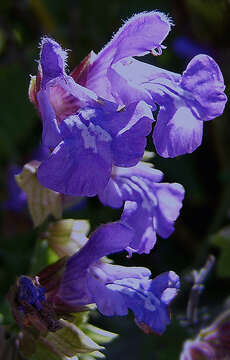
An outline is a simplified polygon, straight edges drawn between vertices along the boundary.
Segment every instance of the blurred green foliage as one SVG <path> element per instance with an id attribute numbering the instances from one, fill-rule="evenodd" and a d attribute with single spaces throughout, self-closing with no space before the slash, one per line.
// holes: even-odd
<path id="1" fill-rule="evenodd" d="M 158 0 L 126 0 L 95 1 L 71 0 L 62 1 L 52 0 L 7 0 L 0 3 L 0 92 L 1 96 L 0 129 L 0 201 L 7 201 L 7 170 L 10 164 L 16 163 L 21 166 L 31 158 L 31 154 L 40 142 L 41 132 L 41 123 L 37 113 L 29 101 L 27 96 L 30 75 L 36 74 L 40 37 L 44 35 L 52 36 L 66 48 L 72 50 L 69 54 L 69 69 L 73 69 L 92 48 L 97 53 L 121 24 L 121 21 L 137 12 L 156 9 L 171 15 L 175 25 L 165 42 L 167 48 L 162 56 L 156 59 L 146 56 L 147 61 L 176 72 L 182 72 L 190 58 L 182 58 L 174 49 L 174 41 L 181 36 L 211 50 L 212 55 L 218 63 L 223 73 L 229 95 L 230 69 L 229 23 L 230 5 L 229 0 L 167 0 L 163 2 Z M 158 241 L 157 245 L 150 255 L 134 256 L 131 260 L 122 255 L 115 255 L 116 262 L 125 265 L 140 265 L 150 267 L 154 275 L 170 269 L 177 271 L 182 277 L 195 266 L 201 266 L 210 251 L 219 257 L 217 276 L 230 276 L 230 248 L 229 239 L 223 241 L 218 235 L 210 244 L 209 237 L 230 223 L 230 143 L 229 106 L 221 118 L 205 124 L 204 139 L 202 146 L 193 154 L 175 159 L 163 159 L 156 156 L 153 161 L 156 167 L 164 172 L 166 181 L 182 183 L 186 190 L 186 197 L 181 215 L 177 223 L 175 232 L 170 239 Z M 143 335 L 139 329 L 134 327 L 131 319 L 103 319 L 99 317 L 94 319 L 95 323 L 121 334 L 120 338 L 108 347 L 107 353 L 110 360 L 117 359 L 173 360 L 178 359 L 182 343 L 190 334 L 180 327 L 175 315 L 172 325 L 162 337 Z M 10 210 L 5 210 L 0 213 L 1 230 L 0 245 L 0 295 L 2 300 L 9 287 L 19 275 L 29 273 L 32 265 L 38 268 L 51 261 L 49 253 L 38 258 L 44 261 L 40 264 L 33 264 L 33 254 L 37 232 L 32 230 L 32 224 L 27 211 L 16 213 Z M 77 212 L 72 210 L 65 213 L 65 217 L 89 218 L 93 229 L 101 223 L 119 219 L 120 212 L 102 206 L 97 199 L 93 198 L 88 201 L 88 205 Z M 220 300 L 229 295 L 229 289 L 223 279 L 213 277 L 205 288 L 208 296 L 204 296 L 201 305 L 206 307 L 211 314 L 213 308 L 220 307 Z M 187 300 L 188 286 L 184 283 L 181 294 L 173 307 L 173 313 L 184 314 Z M 0 304 L 0 313 L 6 313 L 6 301 Z M 39 251 L 43 255 L 47 249 L 40 247 Z M 153 145 L 149 144 L 148 150 L 153 151 Z"/>

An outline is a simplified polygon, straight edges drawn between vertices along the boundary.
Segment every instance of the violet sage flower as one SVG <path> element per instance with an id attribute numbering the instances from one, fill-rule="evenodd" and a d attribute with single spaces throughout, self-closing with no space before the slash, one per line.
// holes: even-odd
<path id="1" fill-rule="evenodd" d="M 227 98 L 224 92 L 225 87 L 222 74 L 217 64 L 210 56 L 202 54 L 194 57 L 189 63 L 182 75 L 165 70 L 133 58 L 133 56 L 141 56 L 151 52 L 154 56 L 160 55 L 165 47 L 162 42 L 168 34 L 172 25 L 171 19 L 159 12 L 139 13 L 126 22 L 97 56 L 90 55 L 92 59 L 86 70 L 80 74 L 76 71 L 78 81 L 83 81 L 85 85 L 107 99 L 114 100 L 123 106 L 136 101 L 144 100 L 154 110 L 157 103 L 161 107 L 153 134 L 153 140 L 158 154 L 164 157 L 172 157 L 192 152 L 202 143 L 203 121 L 211 120 L 222 114 Z"/>
<path id="2" fill-rule="evenodd" d="M 151 273 L 147 268 L 141 267 L 127 267 L 115 265 L 104 262 L 100 259 L 109 254 L 121 251 L 129 245 L 133 235 L 133 231 L 126 226 L 118 222 L 100 226 L 91 236 L 87 243 L 75 254 L 68 259 L 65 265 L 65 269 L 57 289 L 47 293 L 47 302 L 57 304 L 59 303 L 70 308 L 78 307 L 87 305 L 91 303 L 96 303 L 98 309 L 104 316 L 112 316 L 116 315 L 121 316 L 128 315 L 128 308 L 134 313 L 137 323 L 144 331 L 149 332 L 153 331 L 159 334 L 163 333 L 166 326 L 170 321 L 168 306 L 176 295 L 179 287 L 179 278 L 173 271 L 167 272 L 160 275 L 154 279 L 150 279 Z"/>
<path id="3" fill-rule="evenodd" d="M 38 171 L 38 178 L 42 185 L 64 194 L 93 196 L 103 189 L 110 179 L 112 166 L 130 167 L 138 163 L 143 154 L 146 143 L 145 137 L 150 133 L 153 119 L 151 111 L 156 109 L 156 104 L 161 106 L 153 136 L 157 152 L 164 157 L 172 157 L 194 151 L 201 144 L 204 120 L 210 120 L 220 115 L 223 111 L 226 100 L 222 75 L 218 66 L 212 58 L 206 55 L 199 55 L 192 59 L 182 76 L 136 60 L 131 56 L 140 56 L 150 53 L 160 55 L 165 47 L 162 42 L 171 30 L 172 21 L 165 15 L 156 11 L 135 14 L 122 26 L 112 39 L 97 55 L 91 52 L 69 76 L 65 71 L 67 54 L 54 40 L 43 38 L 41 45 L 41 53 L 39 71 L 36 81 L 30 88 L 30 98 L 40 110 L 43 122 L 43 143 L 52 150 L 50 157 L 42 163 Z"/>
<path id="4" fill-rule="evenodd" d="M 43 38 L 41 46 L 41 78 L 40 89 L 37 93 L 37 99 L 43 122 L 43 144 L 49 147 L 52 152 L 49 158 L 43 161 L 38 170 L 38 178 L 42 185 L 58 192 L 69 195 L 78 196 L 93 196 L 106 185 L 110 178 L 112 165 L 125 166 L 134 166 L 143 156 L 146 144 L 146 136 L 151 131 L 152 115 L 151 111 L 144 101 L 130 103 L 126 108 L 119 108 L 119 104 L 100 98 L 95 93 L 76 83 L 71 76 L 66 75 L 65 64 L 66 54 L 56 42 L 48 38 Z"/>
<path id="5" fill-rule="evenodd" d="M 140 254 L 145 253 L 149 253 L 155 244 L 156 240 L 156 233 L 160 235 L 163 239 L 170 236 L 174 230 L 174 223 L 179 214 L 184 196 L 184 188 L 179 183 L 162 183 L 163 172 L 153 168 L 141 161 L 139 164 L 133 167 L 127 168 L 114 167 L 111 179 L 105 188 L 103 192 L 99 193 L 99 199 L 104 205 L 108 205 L 115 208 L 120 208 L 125 201 L 124 209 L 122 214 L 121 221 L 131 227 L 134 231 L 134 237 L 127 249 L 128 253 L 137 252 Z"/>
<path id="6" fill-rule="evenodd" d="M 156 12 L 141 13 L 131 18 L 117 33 L 92 62 L 87 69 L 87 74 L 84 74 L 84 80 L 88 88 L 96 90 L 103 96 L 109 99 L 115 99 L 120 104 L 128 104 L 134 101 L 143 100 L 154 109 L 156 103 L 161 107 L 153 134 L 153 139 L 157 152 L 164 157 L 172 157 L 192 152 L 202 143 L 203 121 L 211 120 L 222 114 L 227 99 L 224 93 L 225 86 L 222 74 L 217 64 L 210 56 L 202 54 L 194 57 L 190 62 L 182 75 L 161 69 L 133 58 L 133 56 L 141 56 L 151 52 L 154 56 L 160 55 L 165 47 L 161 43 L 171 30 L 172 21 L 163 14 Z"/>
<path id="7" fill-rule="evenodd" d="M 43 144 L 49 147 L 52 152 L 49 158 L 43 162 L 38 170 L 38 178 L 42 185 L 65 194 L 94 196 L 108 183 L 111 173 L 112 165 L 125 167 L 134 166 L 142 158 L 146 143 L 146 137 L 150 132 L 153 119 L 152 112 L 152 105 L 147 104 L 151 97 L 147 94 L 135 97 L 126 103 L 118 101 L 111 88 L 107 70 L 116 62 L 131 55 L 143 55 L 150 51 L 156 54 L 156 49 L 161 52 L 162 42 L 170 30 L 170 22 L 164 14 L 155 11 L 147 13 L 142 13 L 134 16 L 125 23 L 111 41 L 97 56 L 91 53 L 69 77 L 65 71 L 67 54 L 54 40 L 47 38 L 42 38 L 39 71 L 36 81 L 32 80 L 30 91 L 30 98 L 39 109 L 43 122 Z"/>
<path id="8" fill-rule="evenodd" d="M 148 93 L 152 100 L 148 103 L 152 105 L 156 103 L 160 106 L 156 124 L 153 133 L 153 140 L 158 154 L 164 157 L 173 157 L 192 152 L 201 144 L 203 132 L 203 121 L 211 120 L 222 114 L 227 100 L 224 90 L 225 88 L 222 74 L 216 62 L 209 55 L 196 55 L 189 63 L 182 75 L 164 70 L 148 64 L 144 63 L 132 58 L 123 60 L 112 69 L 113 76 L 111 76 L 111 80 L 114 92 L 116 88 L 117 94 L 127 94 L 131 102 L 135 88 L 140 94 L 140 88 L 144 94 Z"/>

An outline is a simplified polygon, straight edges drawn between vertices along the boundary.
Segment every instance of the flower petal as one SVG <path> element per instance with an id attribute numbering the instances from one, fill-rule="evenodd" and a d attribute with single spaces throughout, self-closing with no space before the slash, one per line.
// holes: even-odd
<path id="1" fill-rule="evenodd" d="M 40 62 L 42 71 L 41 78 L 41 85 L 40 92 L 42 97 L 47 96 L 48 98 L 47 102 L 49 102 L 55 114 L 57 122 L 60 123 L 65 118 L 76 113 L 79 107 L 82 107 L 95 105 L 98 100 L 97 95 L 90 90 L 76 83 L 72 77 L 66 74 L 65 70 L 67 54 L 57 42 L 47 37 L 42 39 L 41 47 Z M 44 90 L 46 94 L 42 94 Z"/>
<path id="2" fill-rule="evenodd" d="M 49 81 L 62 75 L 65 73 L 65 69 L 67 56 L 66 50 L 65 52 L 58 43 L 50 38 L 46 37 L 44 37 L 41 42 L 41 47 L 40 60 L 42 71 L 42 87 L 44 88 Z"/>
<path id="3" fill-rule="evenodd" d="M 122 76 L 116 71 L 112 68 L 112 67 L 108 69 L 107 75 L 109 80 L 111 84 L 111 93 L 118 104 L 129 104 L 133 102 L 138 102 L 142 100 L 151 105 L 152 107 L 152 98 L 150 94 L 146 91 L 144 87 L 140 85 L 135 83 L 134 81 L 130 81 L 123 76 Z"/>
<path id="4" fill-rule="evenodd" d="M 124 200 L 123 199 L 123 195 L 121 190 L 120 189 L 118 184 L 111 178 L 106 186 L 103 191 L 98 194 L 98 196 L 101 202 L 106 206 L 108 205 L 114 208 L 120 208 L 123 204 Z"/>
<path id="5" fill-rule="evenodd" d="M 134 230 L 134 237 L 132 241 L 129 246 L 132 249 L 127 249 L 128 253 L 136 252 L 139 254 L 146 254 L 150 253 L 156 242 L 156 233 L 154 228 L 153 217 L 152 211 L 150 211 L 144 208 L 141 203 L 137 202 L 130 201 L 126 201 L 125 204 L 121 219 L 121 222 L 129 226 Z"/>
<path id="6" fill-rule="evenodd" d="M 151 271 L 147 268 L 143 267 L 130 267 L 115 265 L 101 262 L 100 267 L 101 271 L 102 270 L 104 274 L 103 278 L 105 279 L 106 283 L 110 283 L 115 281 L 116 280 L 120 280 L 124 278 L 132 278 L 141 279 L 145 278 L 149 279 L 151 275 Z"/>
<path id="7" fill-rule="evenodd" d="M 185 106 L 185 104 L 177 108 L 172 103 L 171 105 L 168 101 L 168 105 L 161 109 L 153 132 L 153 140 L 158 154 L 166 158 L 181 155 L 188 153 L 192 153 L 202 142 L 203 128 L 203 122 L 197 119 L 193 114 L 189 108 Z"/>
<path id="8" fill-rule="evenodd" d="M 174 289 L 179 289 L 180 285 L 180 283 L 178 275 L 173 271 L 168 271 L 170 272 L 165 272 L 159 275 L 153 279 L 152 284 L 152 289 L 156 295 L 161 299 L 166 289 L 171 288 L 169 289 L 176 288 Z M 168 300 L 166 303 L 167 304 Z"/>
<path id="9" fill-rule="evenodd" d="M 120 131 L 114 139 L 112 143 L 112 148 L 114 165 L 128 167 L 136 165 L 138 161 L 142 159 L 144 152 L 146 144 L 146 136 L 151 132 L 153 119 L 151 111 L 149 107 L 143 102 L 139 102 L 138 104 L 131 104 L 127 109 L 127 118 L 130 119 L 126 126 Z"/>
<path id="10" fill-rule="evenodd" d="M 140 56 L 150 52 L 153 48 L 159 48 L 162 42 L 168 34 L 172 24 L 169 18 L 162 13 L 155 11 L 150 12 L 146 12 L 135 15 L 126 22 L 114 36 L 110 42 L 102 49 L 89 69 L 88 77 L 86 86 L 99 94 L 109 100 L 111 100 L 111 90 L 110 83 L 107 78 L 107 69 L 113 64 L 124 58 L 131 56 Z"/>
<path id="11" fill-rule="evenodd" d="M 169 324 L 170 320 L 168 312 L 168 301 L 166 305 L 154 292 L 153 285 L 155 280 L 141 279 L 127 278 L 122 280 L 118 280 L 113 283 L 106 286 L 113 294 L 117 293 L 122 294 L 123 298 L 127 307 L 132 310 L 136 318 L 137 323 L 139 323 L 141 327 L 145 324 L 148 327 L 153 331 L 159 334 L 163 333 L 167 324 Z M 176 294 L 176 290 L 174 295 L 171 299 L 171 301 Z M 100 311 L 103 313 L 103 306 Z M 167 290 L 167 284 L 166 287 L 164 291 Z M 112 313 L 112 306 L 111 309 Z M 124 304 L 123 307 L 124 310 Z"/>
<path id="12" fill-rule="evenodd" d="M 118 292 L 113 292 L 109 289 L 106 286 L 103 282 L 97 280 L 93 277 L 90 276 L 88 279 L 88 284 L 91 295 L 92 293 L 93 301 L 97 304 L 97 308 L 103 315 L 108 316 L 116 316 L 114 315 L 123 316 L 128 315 L 128 309 L 125 300 L 122 295 Z"/>
<path id="13" fill-rule="evenodd" d="M 101 50 L 95 62 L 98 66 L 99 61 L 104 59 L 104 62 L 111 62 L 115 63 L 123 58 L 131 56 L 141 56 L 149 52 L 153 49 L 158 47 L 166 37 L 170 30 L 172 24 L 170 19 L 165 14 L 155 11 L 150 12 L 145 12 L 134 15 L 127 21 L 124 24 L 114 36 L 110 42 Z"/>
<path id="14" fill-rule="evenodd" d="M 127 168 L 117 167 L 114 166 L 112 172 L 112 176 L 110 180 L 103 191 L 98 194 L 100 201 L 106 206 L 110 206 L 116 208 L 122 207 L 124 201 L 130 200 L 133 201 L 138 201 L 141 197 L 135 193 L 139 191 L 133 183 L 133 186 L 130 186 L 130 181 L 132 177 L 135 177 L 147 179 L 152 182 L 159 182 L 162 180 L 163 174 L 162 172 L 156 169 L 152 168 L 148 166 L 143 162 L 139 162 L 136 166 Z"/>
<path id="15" fill-rule="evenodd" d="M 224 92 L 225 87 L 223 77 L 218 65 L 210 56 L 206 55 L 198 55 L 191 60 L 182 76 L 181 85 L 184 90 L 191 92 L 193 96 L 197 103 L 196 105 L 199 115 L 202 120 L 210 120 L 222 114 L 224 109 L 227 98 Z"/>
<path id="16" fill-rule="evenodd" d="M 99 260 L 103 257 L 113 253 L 119 252 L 125 249 L 126 246 L 128 246 L 133 236 L 133 232 L 130 228 L 123 224 L 119 222 L 115 222 L 100 226 L 90 237 L 88 241 L 85 246 L 68 260 L 67 264 L 66 275 L 69 271 L 70 276 L 74 274 L 75 272 L 82 271 L 87 268 L 92 264 Z"/>
<path id="17" fill-rule="evenodd" d="M 56 119 L 56 115 L 51 105 L 46 91 L 40 90 L 37 94 L 37 96 L 39 107 L 41 114 L 43 124 L 42 137 L 42 141 L 43 145 L 48 147 L 49 148 L 53 149 L 58 145 L 61 140 L 60 130 Z"/>
<path id="18" fill-rule="evenodd" d="M 185 191 L 182 185 L 175 183 L 170 184 L 166 183 L 162 183 L 158 184 L 154 184 L 155 192 L 158 202 L 156 209 L 155 208 L 156 230 L 161 237 L 166 238 L 170 236 L 174 230 L 174 221 L 178 218 L 184 196 Z"/>
<path id="19" fill-rule="evenodd" d="M 95 196 L 100 190 L 104 188 L 108 181 L 111 173 L 111 161 L 108 155 L 110 150 L 105 146 L 101 145 L 101 151 L 104 151 L 108 158 L 103 158 L 100 154 L 96 154 L 89 150 L 85 150 L 80 148 L 76 140 L 76 144 L 71 140 L 64 140 L 55 149 L 49 158 L 42 163 L 39 168 L 37 174 L 39 182 L 45 187 L 46 187 L 63 194 L 75 196 Z"/>
<path id="20" fill-rule="evenodd" d="M 118 103 L 128 104 L 131 102 L 143 100 L 152 107 L 153 110 L 155 110 L 155 103 L 157 100 L 155 96 L 153 96 L 149 90 L 147 85 L 155 82 L 159 79 L 166 79 L 177 83 L 181 80 L 181 75 L 168 71 L 132 58 L 127 58 L 118 62 L 108 69 L 107 74 L 109 80 L 111 84 L 111 93 Z"/>
<path id="21" fill-rule="evenodd" d="M 116 223 L 112 223 L 100 226 L 90 237 L 88 241 L 81 250 L 76 253 L 67 261 L 66 266 L 57 296 L 62 301 L 73 306 L 87 304 L 94 302 L 94 292 L 90 291 L 88 287 L 91 276 L 88 272 L 91 266 L 103 257 L 113 253 L 122 251 L 130 242 L 133 236 L 133 231 L 126 226 L 118 222 Z M 143 276 L 147 275 L 147 272 L 141 268 L 141 273 Z M 124 270 L 119 268 L 119 274 L 124 273 Z M 113 271 L 110 276 L 114 277 L 115 275 Z M 96 281 L 99 288 L 100 282 Z"/>
<path id="22" fill-rule="evenodd" d="M 151 273 L 147 268 L 137 267 L 127 267 L 102 263 L 93 269 L 90 276 L 88 276 L 88 284 L 91 295 L 92 294 L 94 302 L 96 303 L 99 311 L 103 314 L 107 316 L 119 315 L 122 316 L 127 315 L 128 309 L 122 295 L 117 292 L 113 292 L 108 288 L 107 284 L 113 283 L 117 280 L 121 280 L 125 278 L 143 279 L 146 278 L 148 279 Z"/>

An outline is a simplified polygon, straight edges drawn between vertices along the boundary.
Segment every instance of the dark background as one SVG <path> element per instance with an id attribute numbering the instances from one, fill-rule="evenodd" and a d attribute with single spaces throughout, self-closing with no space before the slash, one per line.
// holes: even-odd
<path id="1" fill-rule="evenodd" d="M 208 53 L 217 61 L 224 75 L 228 96 L 230 75 L 230 21 L 230 2 L 226 0 L 218 0 L 130 1 L 48 0 L 17 0 L 1 2 L 0 9 L 0 199 L 2 203 L 0 217 L 1 230 L 0 237 L 0 291 L 1 299 L 0 312 L 8 316 L 4 295 L 17 276 L 29 271 L 36 234 L 32 229 L 32 223 L 26 210 L 17 212 L 5 205 L 9 197 L 7 174 L 10 165 L 15 164 L 21 166 L 30 159 L 34 149 L 40 144 L 41 130 L 41 123 L 37 113 L 28 98 L 28 88 L 30 75 L 36 74 L 39 55 L 38 46 L 41 36 L 48 35 L 57 40 L 64 48 L 71 49 L 69 53 L 69 70 L 75 67 L 92 49 L 97 53 L 119 28 L 123 20 L 138 12 L 157 9 L 171 16 L 175 24 L 164 43 L 167 47 L 162 56 L 155 58 L 147 56 L 146 61 L 175 72 L 182 72 L 191 58 L 198 53 Z M 145 335 L 134 325 L 132 317 L 108 319 L 94 318 L 95 322 L 110 330 L 121 334 L 120 338 L 107 347 L 108 360 L 123 359 L 169 360 L 178 359 L 183 341 L 191 335 L 191 331 L 180 326 L 178 316 L 184 317 L 189 287 L 186 276 L 194 267 L 198 268 L 203 265 L 208 253 L 213 253 L 218 257 L 221 251 L 209 244 L 210 236 L 229 223 L 230 193 L 230 140 L 229 108 L 227 104 L 224 115 L 213 121 L 205 123 L 203 145 L 193 154 L 173 159 L 163 159 L 156 156 L 153 161 L 156 167 L 165 172 L 165 181 L 181 183 L 187 191 L 181 215 L 176 224 L 175 233 L 167 240 L 159 239 L 150 255 L 134 256 L 130 261 L 123 255 L 115 256 L 117 263 L 128 265 L 139 265 L 151 268 L 154 276 L 163 271 L 174 270 L 182 277 L 182 291 L 173 306 L 173 322 L 163 336 Z M 221 278 L 213 271 L 200 302 L 201 310 L 211 317 L 219 311 L 223 302 L 229 294 L 229 278 Z M 97 199 L 93 198 L 88 201 L 88 206 L 76 212 L 65 212 L 64 217 L 86 218 L 90 220 L 93 230 L 97 225 L 119 218 L 120 212 L 102 206 Z M 149 145 L 148 150 L 154 151 L 153 145 Z"/>

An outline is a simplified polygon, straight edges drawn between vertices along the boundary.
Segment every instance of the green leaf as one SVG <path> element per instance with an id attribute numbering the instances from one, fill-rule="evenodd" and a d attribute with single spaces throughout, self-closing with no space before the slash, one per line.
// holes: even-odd
<path id="1" fill-rule="evenodd" d="M 39 166 L 39 162 L 33 161 L 23 166 L 22 172 L 18 175 L 15 176 L 17 182 L 21 189 L 27 194 L 27 198 L 29 210 L 35 227 L 43 223 L 48 216 L 52 214 L 57 219 L 61 217 L 62 213 L 62 204 L 61 195 L 58 193 L 49 189 L 45 188 L 38 182 L 36 174 L 37 169 Z"/>

